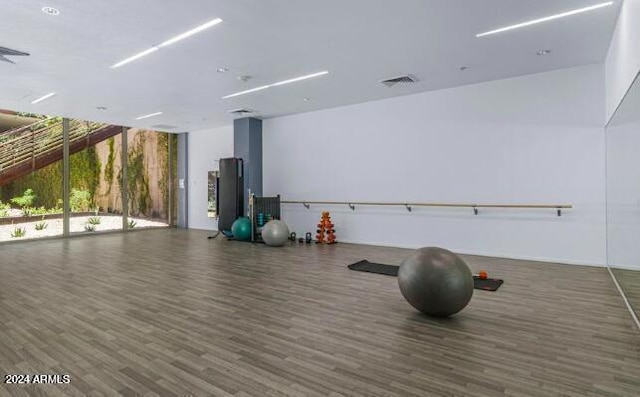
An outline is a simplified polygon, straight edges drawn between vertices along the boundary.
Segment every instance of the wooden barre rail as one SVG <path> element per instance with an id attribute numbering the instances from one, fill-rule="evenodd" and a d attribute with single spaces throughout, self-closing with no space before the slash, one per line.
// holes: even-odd
<path id="1" fill-rule="evenodd" d="M 353 201 L 349 202 L 345 201 L 308 201 L 280 200 L 284 204 L 302 204 L 305 208 L 309 209 L 311 204 L 330 205 L 348 205 L 354 211 L 356 206 L 401 206 L 405 207 L 407 211 L 411 212 L 413 207 L 438 207 L 461 208 L 472 208 L 476 216 L 479 212 L 478 208 L 532 209 L 555 209 L 557 212 L 557 216 L 562 216 L 562 209 L 571 209 L 574 207 L 569 204 L 477 204 L 455 203 L 399 202 L 361 202 Z"/>

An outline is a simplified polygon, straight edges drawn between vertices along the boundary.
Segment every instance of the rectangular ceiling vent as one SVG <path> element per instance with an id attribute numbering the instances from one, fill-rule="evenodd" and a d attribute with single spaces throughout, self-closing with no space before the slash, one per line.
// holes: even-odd
<path id="1" fill-rule="evenodd" d="M 152 125 L 151 128 L 162 130 L 169 130 L 177 128 L 176 126 L 165 124 L 155 124 L 157 125 Z"/>
<path id="2" fill-rule="evenodd" d="M 249 109 L 244 108 L 240 108 L 238 109 L 230 110 L 228 113 L 236 115 L 242 115 L 254 113 L 254 111 Z"/>
<path id="3" fill-rule="evenodd" d="M 378 82 L 390 88 L 398 84 L 413 84 L 417 82 L 418 80 L 415 76 L 408 74 L 409 75 L 404 75 L 391 78 L 382 80 Z"/>

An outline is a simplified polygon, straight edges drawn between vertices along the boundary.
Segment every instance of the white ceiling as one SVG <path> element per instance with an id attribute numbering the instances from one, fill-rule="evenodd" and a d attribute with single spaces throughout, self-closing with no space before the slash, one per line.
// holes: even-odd
<path id="1" fill-rule="evenodd" d="M 617 16 L 620 0 L 612 7 L 483 38 L 475 38 L 476 33 L 602 2 L 601 0 L 167 0 L 0 0 L 0 45 L 29 53 L 31 57 L 12 57 L 16 64 L 0 63 L 0 108 L 67 116 L 139 127 L 161 124 L 177 125 L 176 131 L 190 131 L 230 124 L 233 118 L 226 112 L 241 107 L 253 109 L 264 118 L 491 80 L 604 61 Z M 115 70 L 110 65 L 219 16 L 224 23 Z M 223 95 L 323 70 L 331 71 L 327 76 L 225 100 Z M 410 72 L 421 80 L 413 86 L 386 88 L 376 81 Z M 62 14 L 51 17 L 40 11 L 43 5 L 57 7 Z M 57 96 L 33 106 L 30 101 L 52 91 Z M 164 115 L 139 121 L 134 117 L 160 111 Z M 536 56 L 537 50 L 552 49 L 550 56 Z M 254 77 L 246 83 L 236 79 L 240 74 Z M 229 73 L 216 73 L 218 67 L 230 68 Z M 461 73 L 460 66 L 470 67 Z"/>

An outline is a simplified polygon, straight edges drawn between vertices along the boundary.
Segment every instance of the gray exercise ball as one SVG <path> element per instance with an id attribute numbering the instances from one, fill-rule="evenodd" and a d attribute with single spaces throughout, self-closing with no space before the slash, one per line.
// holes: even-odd
<path id="1" fill-rule="evenodd" d="M 436 317 L 445 317 L 456 313 L 464 309 L 471 299 L 474 291 L 474 282 L 472 273 L 464 261 L 457 255 L 445 249 L 434 247 L 427 247 L 419 249 L 402 263 L 398 273 L 398 283 L 403 297 L 414 307 L 425 314 Z"/>
<path id="2" fill-rule="evenodd" d="M 262 232 L 262 238 L 265 243 L 270 246 L 282 246 L 289 238 L 290 233 L 287 225 L 283 221 L 279 220 L 271 220 L 263 227 Z"/>

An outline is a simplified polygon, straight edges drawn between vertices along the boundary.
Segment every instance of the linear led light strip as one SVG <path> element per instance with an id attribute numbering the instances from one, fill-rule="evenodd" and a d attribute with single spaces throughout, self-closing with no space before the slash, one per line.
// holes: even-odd
<path id="1" fill-rule="evenodd" d="M 482 33 L 476 34 L 476 37 L 481 37 L 516 29 L 561 18 L 570 16 L 599 9 L 605 7 L 610 6 L 615 2 L 611 1 L 602 3 L 591 6 L 573 10 L 554 15 L 525 22 L 500 28 Z"/>
<path id="2" fill-rule="evenodd" d="M 324 71 L 320 72 L 307 75 L 286 80 L 266 85 L 261 86 L 251 89 L 239 92 L 222 97 L 222 99 L 226 99 L 235 97 L 255 92 L 267 89 L 273 87 L 280 86 L 312 78 L 317 77 L 328 74 L 328 71 Z"/>
<path id="3" fill-rule="evenodd" d="M 43 96 L 32 101 L 31 100 L 31 104 L 36 104 L 52 97 L 56 95 L 56 94 L 54 91 Z"/>
<path id="4" fill-rule="evenodd" d="M 166 47 L 209 28 L 214 26 L 224 21 L 219 18 L 217 18 L 190 30 L 167 40 L 158 45 L 149 48 L 132 56 L 121 61 L 111 66 L 112 70 L 113 69 L 117 68 L 133 61 L 157 51 L 161 48 Z"/>
<path id="5" fill-rule="evenodd" d="M 140 116 L 135 118 L 136 120 L 140 120 L 156 116 L 163 114 L 163 112 L 156 112 L 154 113 L 148 114 Z"/>

